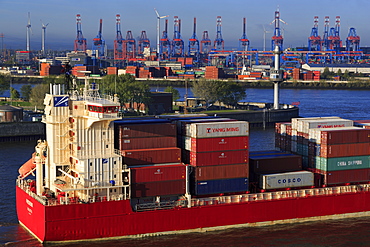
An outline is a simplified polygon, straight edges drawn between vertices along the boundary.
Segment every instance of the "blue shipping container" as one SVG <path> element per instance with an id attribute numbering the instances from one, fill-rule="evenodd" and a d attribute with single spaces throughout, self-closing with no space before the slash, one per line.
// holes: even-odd
<path id="1" fill-rule="evenodd" d="M 218 180 L 196 181 L 193 183 L 192 194 L 197 195 L 204 195 L 219 194 L 224 193 L 241 192 L 245 192 L 249 190 L 248 182 L 248 178 L 243 177 L 243 178 L 224 179 Z"/>

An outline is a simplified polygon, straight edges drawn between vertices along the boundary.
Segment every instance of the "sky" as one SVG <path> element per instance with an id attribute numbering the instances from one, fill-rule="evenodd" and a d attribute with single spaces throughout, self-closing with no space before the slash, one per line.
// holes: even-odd
<path id="1" fill-rule="evenodd" d="M 87 40 L 88 49 L 92 48 L 92 39 L 97 36 L 99 28 L 99 20 L 103 18 L 103 26 L 102 35 L 109 49 L 113 49 L 113 41 L 116 35 L 116 14 L 121 14 L 121 31 L 124 37 L 129 29 L 135 38 L 140 36 L 141 31 L 145 30 L 153 48 L 156 46 L 156 35 L 157 21 L 154 8 L 158 9 L 159 15 L 168 15 L 168 32 L 170 40 L 173 36 L 174 15 L 181 19 L 181 33 L 186 45 L 193 32 L 193 18 L 197 17 L 197 26 L 196 33 L 199 40 L 201 40 L 203 31 L 207 31 L 212 42 L 216 36 L 216 16 L 222 16 L 222 35 L 226 48 L 238 47 L 238 41 L 243 31 L 243 17 L 247 19 L 246 33 L 249 40 L 251 48 L 262 50 L 264 43 L 264 29 L 270 33 L 266 33 L 266 47 L 271 47 L 271 38 L 274 27 L 271 23 L 274 19 L 275 11 L 279 9 L 281 19 L 288 24 L 280 24 L 284 38 L 284 48 L 302 46 L 307 46 L 307 39 L 311 32 L 314 16 L 319 16 L 319 35 L 324 34 L 324 16 L 330 16 L 330 27 L 335 27 L 335 16 L 340 16 L 341 20 L 340 34 L 344 44 L 350 27 L 354 27 L 361 39 L 360 46 L 370 46 L 370 40 L 370 0 L 312 0 L 308 1 L 298 0 L 188 0 L 181 1 L 165 0 L 104 0 L 100 1 L 82 0 L 0 0 L 0 31 L 4 36 L 3 41 L 4 47 L 14 49 L 26 49 L 26 28 L 29 11 L 32 31 L 30 50 L 41 50 L 41 39 L 42 23 L 47 24 L 46 33 L 46 49 L 61 50 L 72 50 L 76 34 L 76 14 L 81 14 L 83 35 Z M 164 18 L 161 22 L 161 34 L 164 27 Z"/>

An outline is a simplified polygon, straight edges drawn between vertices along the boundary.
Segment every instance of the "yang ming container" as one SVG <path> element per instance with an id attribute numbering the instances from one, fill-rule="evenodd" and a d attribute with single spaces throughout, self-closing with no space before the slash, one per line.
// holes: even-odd
<path id="1" fill-rule="evenodd" d="M 193 195 L 204 195 L 221 194 L 225 193 L 242 192 L 247 192 L 249 189 L 248 182 L 248 178 L 235 178 L 233 179 L 210 180 L 202 181 L 197 181 L 192 184 L 191 189 Z"/>
<path id="2" fill-rule="evenodd" d="M 248 149 L 249 137 L 247 136 L 238 136 L 234 137 L 226 137 L 204 138 L 197 138 L 185 137 L 185 149 L 194 152 L 203 152 L 216 151 L 231 150 L 235 150 Z"/>
<path id="3" fill-rule="evenodd" d="M 189 132 L 187 135 L 193 138 L 208 138 L 212 137 L 243 136 L 249 136 L 249 127 L 248 122 L 242 121 L 232 121 L 228 122 L 214 122 L 198 123 L 194 123 L 190 124 L 189 128 Z"/>
<path id="4" fill-rule="evenodd" d="M 271 174 L 261 175 L 260 178 L 260 188 L 265 190 L 272 189 L 292 188 L 299 187 L 307 187 L 314 186 L 314 175 L 312 172 L 306 171 L 297 171 L 295 172 L 291 172 Z"/>

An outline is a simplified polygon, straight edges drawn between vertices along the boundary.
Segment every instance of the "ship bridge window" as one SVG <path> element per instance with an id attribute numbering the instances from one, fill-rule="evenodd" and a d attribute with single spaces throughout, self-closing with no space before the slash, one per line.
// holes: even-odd
<path id="1" fill-rule="evenodd" d="M 114 106 L 110 106 L 108 107 L 103 107 L 104 113 L 114 113 L 118 112 L 118 107 Z"/>
<path id="2" fill-rule="evenodd" d="M 103 107 L 96 106 L 88 105 L 88 109 L 89 111 L 103 113 Z"/>

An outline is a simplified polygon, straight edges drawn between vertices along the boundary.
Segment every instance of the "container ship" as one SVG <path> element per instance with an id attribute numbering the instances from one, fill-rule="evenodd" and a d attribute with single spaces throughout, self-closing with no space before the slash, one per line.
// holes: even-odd
<path id="1" fill-rule="evenodd" d="M 244 227 L 370 215 L 370 134 L 369 123 L 333 117 L 321 118 L 294 118 L 290 123 L 276 123 L 275 150 L 249 152 L 249 122 L 223 118 L 186 115 L 123 119 L 118 116 L 120 104 L 116 96 L 100 96 L 98 86 L 86 80 L 82 92 L 66 92 L 61 85 L 52 85 L 44 100 L 45 112 L 42 120 L 46 125 L 47 140 L 38 142 L 31 158 L 20 167 L 16 185 L 16 204 L 19 223 L 41 242 L 73 241 L 145 236 L 225 229 L 229 227 Z"/>

